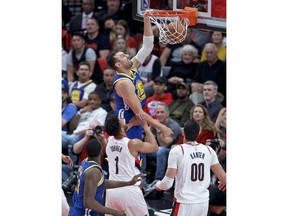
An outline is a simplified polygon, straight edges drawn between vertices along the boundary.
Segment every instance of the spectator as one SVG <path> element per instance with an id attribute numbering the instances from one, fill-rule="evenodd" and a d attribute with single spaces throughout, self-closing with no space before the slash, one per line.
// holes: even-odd
<path id="1" fill-rule="evenodd" d="M 96 17 L 92 17 L 88 19 L 87 24 L 87 33 L 85 38 L 86 46 L 91 48 L 95 51 L 98 58 L 101 58 L 106 59 L 110 51 L 109 38 L 105 36 L 101 33 L 99 31 L 99 25 L 98 21 Z"/>
<path id="2" fill-rule="evenodd" d="M 188 27 L 187 29 L 187 33 L 186 37 L 182 43 L 174 44 L 175 45 L 167 44 L 162 53 L 160 57 L 161 65 L 164 66 L 170 66 L 173 62 L 177 62 L 181 61 L 180 52 L 181 48 L 185 45 L 189 44 L 193 46 L 198 50 L 198 54 L 200 55 L 201 51 L 201 47 L 195 42 L 192 39 L 192 29 Z M 198 58 L 197 62 L 199 60 Z M 196 62 L 196 60 L 193 61 Z M 198 57 L 199 59 L 199 56 Z"/>
<path id="3" fill-rule="evenodd" d="M 100 107 L 101 101 L 100 95 L 96 92 L 94 91 L 89 94 L 88 99 L 88 105 L 84 107 L 78 111 L 76 116 L 71 120 L 70 124 L 70 128 L 71 132 L 73 129 L 73 134 L 67 134 L 66 132 L 62 132 L 62 148 L 67 149 L 68 149 L 69 156 L 70 156 L 74 163 L 75 164 L 76 164 L 78 160 L 78 156 L 74 154 L 72 150 L 75 143 L 82 139 L 86 131 L 89 127 L 90 122 L 94 120 L 98 120 L 102 126 L 104 123 L 107 113 L 104 109 Z"/>
<path id="4" fill-rule="evenodd" d="M 226 128 L 226 107 L 223 107 L 219 112 L 216 120 L 215 125 L 218 131 L 221 131 L 223 127 Z M 225 133 L 226 135 L 226 130 Z"/>
<path id="5" fill-rule="evenodd" d="M 181 61 L 171 63 L 171 69 L 167 77 L 168 78 L 169 86 L 169 90 L 170 92 L 174 92 L 177 84 L 183 82 L 188 83 L 190 84 L 194 79 L 196 72 L 196 71 L 198 64 L 198 63 L 193 62 L 197 59 L 198 53 L 197 49 L 193 46 L 188 44 L 183 46 L 180 51 Z"/>
<path id="6" fill-rule="evenodd" d="M 62 21 L 62 27 L 61 32 L 62 38 L 61 43 L 62 41 L 62 47 L 67 53 L 69 52 L 72 45 L 72 36 L 71 32 L 70 32 L 67 30 L 63 20 Z"/>
<path id="7" fill-rule="evenodd" d="M 74 216 L 85 215 L 88 211 L 90 215 L 111 214 L 111 215 L 124 216 L 126 215 L 124 209 L 117 210 L 106 207 L 102 205 L 103 201 L 103 193 L 105 189 L 134 185 L 138 180 L 141 174 L 132 177 L 132 179 L 125 182 L 106 180 L 105 179 L 103 171 L 100 162 L 102 152 L 101 144 L 95 139 L 88 141 L 88 142 L 85 148 L 88 156 L 87 159 L 82 162 L 77 175 L 78 182 L 77 186 L 73 195 L 73 208 L 71 209 L 70 216 Z"/>
<path id="8" fill-rule="evenodd" d="M 63 48 L 62 46 L 62 78 L 66 79 L 67 81 L 67 64 L 68 66 L 67 62 L 68 58 L 68 54 Z"/>
<path id="9" fill-rule="evenodd" d="M 111 92 L 109 96 L 109 104 L 112 110 L 108 112 L 106 119 L 106 120 L 113 116 L 115 116 L 116 104 L 116 102 L 115 97 L 113 92 Z"/>
<path id="10" fill-rule="evenodd" d="M 217 129 L 218 133 L 219 143 L 221 147 L 219 152 L 218 155 L 219 160 L 225 170 L 226 170 L 226 133 L 226 106 L 219 111 L 219 112 L 215 125 Z"/>
<path id="11" fill-rule="evenodd" d="M 99 58 L 106 59 L 110 51 L 110 46 L 108 37 L 99 32 L 99 25 L 98 20 L 96 17 L 92 17 L 88 19 L 87 24 L 87 33 L 85 37 L 86 47 L 92 48 L 95 52 L 98 59 Z M 100 66 L 97 61 L 96 61 L 92 79 L 95 83 L 99 84 L 103 82 L 103 74 L 101 70 Z"/>
<path id="12" fill-rule="evenodd" d="M 101 107 L 107 111 L 108 112 L 109 112 L 113 109 L 110 107 L 109 100 L 109 96 L 112 92 L 113 94 L 113 82 L 115 74 L 115 70 L 111 68 L 106 68 L 103 73 L 103 78 L 104 82 L 98 85 L 97 86 L 95 90 L 98 91 L 101 97 Z"/>
<path id="13" fill-rule="evenodd" d="M 115 39 L 121 36 L 127 41 L 127 44 L 129 48 L 130 52 L 130 56 L 133 57 L 136 55 L 136 51 L 137 51 L 138 44 L 135 38 L 130 35 L 130 30 L 127 21 L 123 19 L 121 19 L 116 22 L 115 31 L 116 38 L 109 43 L 113 44 Z"/>
<path id="14" fill-rule="evenodd" d="M 103 133 L 99 134 L 99 135 L 94 132 L 96 127 L 97 126 L 101 126 L 101 124 L 96 120 L 92 120 L 90 123 L 88 128 L 85 133 L 85 136 L 73 145 L 73 149 L 72 150 L 74 155 L 79 155 L 79 160 L 77 164 L 80 165 L 83 160 L 87 158 L 87 154 L 85 150 L 85 146 L 88 141 L 92 139 L 98 139 L 98 140 L 101 144 L 103 148 L 103 152 L 105 152 L 105 148 L 107 144 L 107 142 L 103 135 Z M 69 158 L 68 163 L 63 159 L 63 154 L 62 156 L 62 160 L 68 164 L 62 164 L 62 183 L 70 176 L 73 171 L 73 162 L 69 156 L 64 156 Z M 104 157 L 102 157 L 101 164 L 101 166 L 104 161 Z"/>
<path id="15" fill-rule="evenodd" d="M 89 63 L 90 67 L 90 71 L 93 72 L 94 70 L 95 65 L 97 57 L 96 54 L 93 49 L 89 48 L 85 46 L 85 38 L 83 34 L 77 32 L 73 34 L 72 39 L 72 48 L 68 54 L 67 67 L 67 78 L 68 82 L 72 82 L 76 80 L 78 80 L 78 76 L 75 73 L 77 70 L 79 66 L 80 62 L 81 62 L 85 61 Z"/>
<path id="16" fill-rule="evenodd" d="M 226 215 L 226 191 L 222 191 L 218 189 L 218 178 L 214 175 L 212 175 L 212 182 L 209 188 L 210 193 L 209 206 L 210 215 L 212 216 L 221 215 Z M 220 163 L 225 171 L 226 171 L 226 108 L 222 108 L 220 111 L 216 121 L 215 125 L 217 128 L 219 133 L 219 139 L 218 139 L 220 147 L 217 148 L 217 155 Z"/>
<path id="17" fill-rule="evenodd" d="M 174 133 L 167 137 L 163 136 L 162 132 L 152 127 L 151 130 L 153 134 L 156 138 L 159 147 L 158 151 L 154 153 L 150 153 L 146 155 L 147 159 L 147 161 L 151 161 L 151 159 L 156 159 L 156 160 L 157 166 L 156 164 L 155 180 L 151 184 L 153 186 L 154 182 L 160 180 L 165 176 L 165 172 L 167 165 L 168 155 L 171 149 L 171 146 L 177 143 L 178 140 L 182 133 L 182 130 L 179 124 L 174 120 L 169 117 L 169 108 L 167 104 L 160 102 L 159 102 L 156 109 L 156 115 L 159 122 L 165 125 L 170 128 L 173 132 Z M 154 199 L 158 199 L 162 197 L 163 196 L 163 192 L 158 192 L 157 191 L 150 193 L 147 197 L 147 198 Z"/>
<path id="18" fill-rule="evenodd" d="M 112 16 L 108 16 L 104 21 L 104 29 L 103 34 L 107 36 L 109 39 L 109 44 L 110 48 L 111 46 L 110 42 L 114 39 L 116 38 L 116 31 L 115 33 L 116 23 L 117 21 L 112 18 Z"/>
<path id="19" fill-rule="evenodd" d="M 204 48 L 204 51 L 206 55 L 207 60 L 203 61 L 204 62 L 199 63 L 196 74 L 195 78 L 195 82 L 191 83 L 192 92 L 197 91 L 203 91 L 203 83 L 209 80 L 214 81 L 218 86 L 218 91 L 223 94 L 224 98 L 222 105 L 225 106 L 226 102 L 226 63 L 218 59 L 217 54 L 218 49 L 216 45 L 212 43 L 207 43 Z"/>
<path id="20" fill-rule="evenodd" d="M 108 174 L 107 160 L 106 162 L 105 157 L 107 157 L 105 151 L 106 153 L 107 140 L 108 136 L 104 132 L 103 125 L 101 125 L 99 121 L 95 120 L 93 120 L 90 124 L 88 129 L 86 130 L 85 135 L 82 139 L 73 145 L 73 153 L 78 155 L 80 154 L 79 162 L 81 163 L 83 160 L 87 158 L 87 153 L 85 149 L 85 146 L 88 141 L 92 139 L 96 139 L 101 143 L 103 152 L 101 159 L 101 163 L 100 164 L 105 172 Z M 102 128 L 100 132 L 98 128 Z"/>
<path id="21" fill-rule="evenodd" d="M 130 32 L 132 36 L 139 34 L 143 34 L 143 21 L 136 20 L 133 18 L 133 14 L 131 12 L 133 11 L 132 0 L 122 0 L 121 3 L 122 1 L 121 10 L 123 15 L 124 13 L 124 17 L 122 19 L 124 18 L 127 22 L 129 26 Z"/>
<path id="22" fill-rule="evenodd" d="M 203 105 L 199 104 L 197 104 L 191 108 L 190 115 L 190 119 L 192 119 L 198 123 L 200 127 L 200 132 L 196 140 L 199 143 L 207 144 L 206 143 L 207 140 L 212 140 L 215 138 L 216 138 L 217 133 L 217 129 L 215 125 L 211 120 L 209 116 L 208 112 Z"/>
<path id="23" fill-rule="evenodd" d="M 72 14 L 69 8 L 64 2 L 63 0 L 62 0 L 62 4 L 61 2 L 62 7 L 62 11 L 61 15 L 62 13 L 62 19 L 63 25 L 66 29 L 66 26 L 69 22 L 72 16 Z"/>
<path id="24" fill-rule="evenodd" d="M 150 97 L 147 98 L 146 103 L 143 110 L 151 116 L 156 119 L 157 118 L 156 113 L 156 108 L 159 102 L 162 102 L 168 105 L 173 101 L 172 94 L 168 92 L 166 94 L 165 92 L 167 89 L 167 85 L 166 87 L 167 81 L 167 80 L 165 77 L 159 76 L 154 80 L 153 90 L 154 88 L 154 94 Z"/>
<path id="25" fill-rule="evenodd" d="M 146 57 L 146 58 L 142 65 L 138 68 L 138 72 L 142 81 L 143 82 L 146 95 L 148 97 L 152 96 L 153 92 L 153 86 L 155 78 L 161 74 L 161 65 L 159 57 L 151 53 Z M 143 43 L 141 42 L 138 49 L 140 50 L 142 47 Z"/>
<path id="26" fill-rule="evenodd" d="M 223 60 L 221 61 L 226 61 L 226 48 L 223 43 L 224 35 L 224 33 L 217 31 L 213 31 L 212 36 L 212 43 L 214 43 L 217 47 L 218 48 L 217 55 L 218 59 Z M 206 56 L 205 52 L 202 52 L 201 58 L 201 62 L 206 60 Z"/>
<path id="27" fill-rule="evenodd" d="M 105 125 L 105 130 L 109 136 L 106 151 L 108 158 L 109 176 L 109 180 L 120 181 L 126 181 L 135 175 L 140 174 L 140 153 L 150 153 L 158 150 L 158 145 L 145 120 L 143 121 L 142 126 L 146 134 L 146 142 L 139 139 L 129 139 L 126 134 L 127 126 L 124 119 L 119 119 L 116 115 L 107 121 Z M 106 206 L 120 210 L 121 209 L 125 209 L 126 214 L 131 216 L 142 215 L 148 215 L 148 210 L 147 205 L 144 199 L 143 194 L 139 187 L 139 183 L 137 186 L 132 186 L 106 191 Z M 129 194 L 129 196 L 123 196 L 123 194 Z"/>
<path id="28" fill-rule="evenodd" d="M 74 133 L 80 134 L 84 134 L 88 127 L 89 123 L 90 122 L 95 119 L 102 125 L 104 125 L 105 120 L 107 113 L 101 106 L 101 99 L 100 94 L 96 91 L 94 91 L 89 94 L 88 101 L 88 105 L 78 111 L 76 116 L 72 119 L 71 124 L 71 128 L 75 129 Z"/>
<path id="29" fill-rule="evenodd" d="M 173 148 L 169 153 L 168 166 L 165 176 L 162 180 L 156 183 L 156 190 L 167 190 L 172 187 L 175 177 L 175 189 L 174 194 L 175 200 L 173 207 L 172 212 L 179 216 L 186 216 L 188 211 L 190 215 L 199 215 L 204 216 L 208 215 L 209 197 L 209 192 L 208 188 L 210 183 L 210 168 L 220 180 L 218 187 L 221 191 L 226 189 L 226 174 L 219 162 L 216 154 L 214 150 L 208 146 L 205 146 L 195 140 L 199 133 L 200 127 L 194 120 L 190 120 L 185 123 L 184 130 L 184 143 Z"/>
<path id="30" fill-rule="evenodd" d="M 80 14 L 75 15 L 70 19 L 69 26 L 68 30 L 71 32 L 80 31 L 86 30 L 88 18 L 90 18 L 96 14 L 93 12 L 95 7 L 94 2 L 94 0 L 83 0 L 82 5 L 82 9 L 84 11 Z"/>
<path id="31" fill-rule="evenodd" d="M 76 114 L 77 112 L 77 108 L 75 104 L 73 104 L 71 99 L 69 95 L 69 88 L 68 84 L 66 80 L 62 79 L 62 131 L 67 131 L 69 127 L 69 123 Z"/>
<path id="32" fill-rule="evenodd" d="M 176 85 L 176 91 L 178 99 L 173 101 L 169 106 L 170 115 L 170 119 L 171 118 L 177 122 L 181 127 L 183 127 L 185 122 L 189 119 L 189 115 L 191 107 L 194 105 L 193 103 L 188 97 L 190 93 L 190 86 L 187 84 L 183 82 Z"/>
<path id="33" fill-rule="evenodd" d="M 218 92 L 218 88 L 217 84 L 213 81 L 206 81 L 203 85 L 203 95 L 204 101 L 202 104 L 207 110 L 209 114 L 211 120 L 215 123 L 219 112 L 223 107 L 223 106 L 217 99 Z"/>
<path id="34" fill-rule="evenodd" d="M 113 44 L 112 49 L 113 51 L 117 51 L 121 52 L 126 53 L 129 55 L 129 59 L 130 58 L 134 57 L 131 54 L 130 49 L 128 45 L 128 43 L 122 36 L 118 36 L 114 41 L 113 39 Z"/>
<path id="35" fill-rule="evenodd" d="M 106 0 L 106 8 L 104 8 L 96 13 L 96 14 L 99 19 L 101 27 L 102 26 L 104 26 L 104 20 L 108 19 L 107 18 L 107 17 L 111 17 L 112 19 L 117 20 L 125 18 L 127 15 L 123 14 L 122 10 L 120 9 L 121 7 L 121 1 L 119 0 Z"/>
<path id="36" fill-rule="evenodd" d="M 69 94 L 71 97 L 72 102 L 76 105 L 78 109 L 82 108 L 87 105 L 88 101 L 88 95 L 96 88 L 96 84 L 90 79 L 92 73 L 91 70 L 90 64 L 86 62 L 81 62 L 77 71 L 77 74 L 79 78 L 79 80 L 74 82 L 70 85 Z"/>

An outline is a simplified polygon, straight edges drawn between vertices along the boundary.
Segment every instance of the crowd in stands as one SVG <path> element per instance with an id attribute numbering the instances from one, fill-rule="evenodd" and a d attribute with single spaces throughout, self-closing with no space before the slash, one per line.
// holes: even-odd
<path id="1" fill-rule="evenodd" d="M 144 111 L 173 130 L 174 134 L 164 139 L 158 130 L 151 128 L 152 132 L 155 136 L 160 149 L 155 153 L 147 154 L 147 170 L 154 166 L 150 183 L 156 179 L 160 180 L 164 177 L 167 164 L 168 155 L 171 148 L 183 141 L 182 130 L 186 121 L 192 118 L 200 127 L 200 132 L 196 142 L 208 145 L 217 139 L 220 143 L 216 148 L 221 165 L 226 169 L 226 46 L 223 42 L 226 36 L 224 32 L 214 31 L 209 32 L 211 36 L 203 46 L 198 45 L 192 38 L 194 28 L 188 27 L 186 39 L 181 43 L 173 45 L 160 43 L 157 39 L 157 28 L 154 29 L 154 49 L 138 70 L 144 86 L 147 100 Z M 109 53 L 114 50 L 119 50 L 128 54 L 131 59 L 142 46 L 143 23 L 132 19 L 131 12 L 131 1 L 109 0 L 103 1 L 83 0 L 81 13 L 75 15 L 68 10 L 62 13 L 62 154 L 70 156 L 74 165 L 79 164 L 83 158 L 83 147 L 91 136 L 100 137 L 92 133 L 96 126 L 105 127 L 105 123 L 109 117 L 114 115 L 115 105 L 115 100 L 112 89 L 115 70 L 107 66 L 106 59 Z M 226 206 L 226 192 L 224 201 L 219 204 L 211 202 L 211 214 L 219 215 L 224 212 L 225 207 L 220 209 L 216 206 Z M 62 182 L 66 181 L 73 166 L 63 163 L 62 175 Z M 153 199 L 159 199 L 164 195 L 162 191 L 149 196 Z M 169 68 L 168 73 L 163 73 L 163 68 Z M 164 1 L 168 3 L 163 8 L 169 9 L 169 1 Z M 211 184 L 216 185 L 218 180 L 214 179 Z M 108 139 L 107 134 L 105 134 L 101 139 Z M 69 7 L 62 2 L 64 9 Z"/>

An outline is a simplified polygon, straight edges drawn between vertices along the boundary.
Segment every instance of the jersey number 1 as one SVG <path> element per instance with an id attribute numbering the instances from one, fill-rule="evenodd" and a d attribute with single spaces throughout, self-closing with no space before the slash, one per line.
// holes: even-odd
<path id="1" fill-rule="evenodd" d="M 119 172 L 119 169 L 118 164 L 119 158 L 118 155 L 115 159 L 116 163 L 116 174 L 120 173 Z"/>

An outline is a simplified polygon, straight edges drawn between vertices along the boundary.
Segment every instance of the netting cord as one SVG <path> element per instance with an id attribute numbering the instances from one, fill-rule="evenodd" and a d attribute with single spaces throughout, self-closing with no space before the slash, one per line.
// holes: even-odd
<path id="1" fill-rule="evenodd" d="M 185 38 L 187 33 L 187 28 L 189 25 L 189 20 L 186 18 L 182 18 L 176 15 L 174 16 L 169 16 L 165 17 L 161 16 L 157 16 L 149 15 L 151 22 L 156 25 L 159 30 L 159 42 L 166 44 L 168 43 L 171 44 L 181 43 Z M 176 20 L 177 24 L 181 25 L 182 32 L 178 32 L 177 30 L 177 26 L 173 25 L 174 28 L 172 33 L 168 27 L 168 26 L 171 22 L 175 22 Z"/>

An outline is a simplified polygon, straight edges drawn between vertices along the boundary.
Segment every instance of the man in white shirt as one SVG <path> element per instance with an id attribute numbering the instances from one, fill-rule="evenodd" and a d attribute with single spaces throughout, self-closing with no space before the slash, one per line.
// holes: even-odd
<path id="1" fill-rule="evenodd" d="M 89 94 L 88 101 L 88 105 L 78 111 L 76 116 L 72 119 L 69 126 L 69 130 L 74 132 L 72 133 L 74 134 L 67 134 L 67 132 L 63 131 L 62 134 L 62 148 L 64 149 L 68 149 L 68 153 L 71 158 L 72 159 L 74 164 L 77 164 L 78 160 L 78 155 L 73 154 L 73 148 L 74 144 L 83 138 L 86 131 L 87 130 L 89 129 L 89 125 L 93 120 L 97 120 L 103 126 L 107 115 L 107 112 L 100 106 L 101 104 L 101 98 L 98 92 L 93 91 Z"/>

